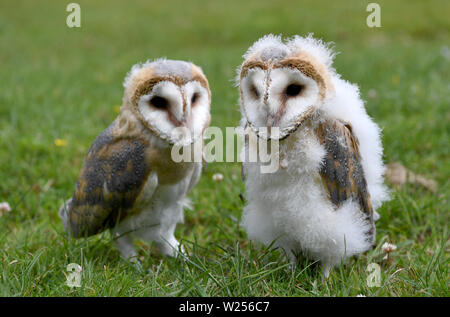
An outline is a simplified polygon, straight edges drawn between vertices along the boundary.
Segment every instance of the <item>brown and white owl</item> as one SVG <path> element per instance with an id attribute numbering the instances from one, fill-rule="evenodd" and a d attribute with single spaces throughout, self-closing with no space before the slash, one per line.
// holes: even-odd
<path id="1" fill-rule="evenodd" d="M 241 125 L 269 143 L 271 138 L 279 141 L 279 168 L 273 173 L 261 173 L 260 163 L 243 162 L 248 203 L 243 212 L 242 223 L 250 238 L 266 244 L 272 244 L 283 249 L 295 265 L 297 254 L 302 254 L 322 263 L 326 277 L 331 268 L 347 258 L 368 250 L 375 242 L 375 221 L 379 217 L 375 210 L 389 197 L 383 181 L 382 147 L 379 128 L 367 114 L 357 86 L 341 79 L 332 66 L 334 54 L 329 46 L 311 36 L 305 37 L 296 36 L 284 42 L 279 36 L 268 35 L 257 41 L 247 52 L 238 73 L 237 83 L 239 87 L 242 118 Z M 257 151 L 247 141 L 243 151 Z M 279 133 L 272 135 L 269 128 L 279 128 Z"/>
<path id="2" fill-rule="evenodd" d="M 201 138 L 210 121 L 210 91 L 207 79 L 199 67 L 187 62 L 160 59 L 155 61 L 133 66 L 124 81 L 125 92 L 120 113 L 110 126 L 96 138 L 89 150 L 77 182 L 73 196 L 60 209 L 59 213 L 67 232 L 74 237 L 81 237 L 93 235 L 111 228 L 115 237 L 115 243 L 124 258 L 131 259 L 136 258 L 136 252 L 133 246 L 133 238 L 154 241 L 161 253 L 172 257 L 181 249 L 174 235 L 176 224 L 183 221 L 183 209 L 188 203 L 186 195 L 198 182 L 201 172 L 201 162 L 185 162 L 175 163 L 171 157 L 172 146 L 189 146 Z M 173 131 L 182 131 L 182 137 L 177 133 Z"/>

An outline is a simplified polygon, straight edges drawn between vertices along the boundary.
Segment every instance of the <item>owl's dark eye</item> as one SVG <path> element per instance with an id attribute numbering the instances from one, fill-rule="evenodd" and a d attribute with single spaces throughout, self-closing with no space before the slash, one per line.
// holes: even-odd
<path id="1" fill-rule="evenodd" d="M 199 99 L 199 95 L 198 93 L 194 93 L 191 98 L 191 105 L 194 105 L 197 101 Z"/>
<path id="2" fill-rule="evenodd" d="M 302 91 L 303 90 L 303 86 L 298 84 L 291 84 L 286 88 L 286 92 L 285 92 L 288 97 L 295 97 L 299 95 Z"/>
<path id="3" fill-rule="evenodd" d="M 168 101 L 164 98 L 163 97 L 155 96 L 150 100 L 150 104 L 156 108 L 159 109 L 166 109 L 168 105 Z"/>
<path id="4" fill-rule="evenodd" d="M 253 98 L 258 99 L 259 99 L 260 95 L 259 91 L 257 89 L 254 85 L 251 85 L 250 90 L 251 95 L 252 93 Z"/>

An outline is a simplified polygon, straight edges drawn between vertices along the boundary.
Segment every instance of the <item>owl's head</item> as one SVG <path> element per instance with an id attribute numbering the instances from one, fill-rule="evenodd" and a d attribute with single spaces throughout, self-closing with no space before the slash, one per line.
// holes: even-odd
<path id="1" fill-rule="evenodd" d="M 238 71 L 237 84 L 240 88 L 241 104 L 241 112 L 248 125 L 259 135 L 264 138 L 274 138 L 283 139 L 296 129 L 322 105 L 325 99 L 329 97 L 335 92 L 330 77 L 334 72 L 332 65 L 334 54 L 329 46 L 314 38 L 310 35 L 304 38 L 297 36 L 283 42 L 279 36 L 267 35 L 260 39 L 252 45 L 244 56 L 244 61 Z M 261 127 L 268 128 L 266 131 L 273 127 L 279 127 L 280 135 L 276 136 L 266 135 Z"/>
<path id="2" fill-rule="evenodd" d="M 210 119 L 210 105 L 211 95 L 207 79 L 199 67 L 190 62 L 160 59 L 155 61 L 134 65 L 124 81 L 125 93 L 121 112 L 131 111 L 144 126 L 154 134 L 170 144 L 177 144 L 183 137 L 183 143 L 191 143 L 198 139 L 209 125 Z"/>

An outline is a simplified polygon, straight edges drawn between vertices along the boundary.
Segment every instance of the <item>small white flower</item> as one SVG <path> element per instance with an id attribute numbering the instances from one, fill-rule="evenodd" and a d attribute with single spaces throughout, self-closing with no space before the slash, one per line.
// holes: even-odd
<path id="1" fill-rule="evenodd" d="M 224 179 L 224 178 L 223 174 L 219 173 L 217 173 L 212 176 L 213 181 L 220 182 Z"/>
<path id="2" fill-rule="evenodd" d="M 362 294 L 359 294 L 355 297 L 366 297 L 366 296 Z"/>
<path id="3" fill-rule="evenodd" d="M 1 202 L 0 205 L 0 214 L 4 213 L 9 212 L 12 210 L 8 202 Z"/>
<path id="4" fill-rule="evenodd" d="M 383 258 L 383 260 L 387 260 L 390 253 L 396 250 L 397 248 L 397 246 L 393 244 L 391 244 L 387 242 L 385 242 L 382 246 L 382 252 L 386 255 Z"/>
<path id="5" fill-rule="evenodd" d="M 397 248 L 397 246 L 396 245 L 385 242 L 382 246 L 382 249 L 383 253 L 390 253 L 396 250 Z"/>

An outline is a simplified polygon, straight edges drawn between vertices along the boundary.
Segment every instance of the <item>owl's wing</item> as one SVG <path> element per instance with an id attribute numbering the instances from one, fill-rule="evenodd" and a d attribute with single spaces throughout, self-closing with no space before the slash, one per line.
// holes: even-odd
<path id="1" fill-rule="evenodd" d="M 371 202 L 363 169 L 361 163 L 361 158 L 359 150 L 358 140 L 353 134 L 351 124 L 336 120 L 327 120 L 319 124 L 316 130 L 316 134 L 320 142 L 326 148 L 326 153 L 320 173 L 323 184 L 328 193 L 329 200 L 337 207 L 346 200 L 351 197 L 359 203 L 362 212 L 372 219 L 373 212 Z"/>
<path id="2" fill-rule="evenodd" d="M 118 220 L 123 219 L 133 206 L 145 184 L 151 169 L 145 158 L 148 150 L 148 145 L 144 139 L 116 138 L 112 135 L 112 125 L 98 136 L 90 148 L 76 185 L 75 191 L 68 210 L 68 227 L 74 237 L 93 235 L 114 226 Z"/>

